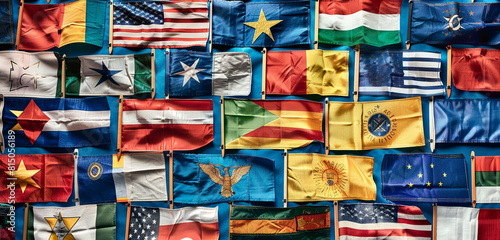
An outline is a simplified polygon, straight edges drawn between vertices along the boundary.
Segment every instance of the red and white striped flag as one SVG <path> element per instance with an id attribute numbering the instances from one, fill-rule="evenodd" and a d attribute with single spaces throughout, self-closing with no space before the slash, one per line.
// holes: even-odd
<path id="1" fill-rule="evenodd" d="M 123 100 L 122 141 L 122 151 L 156 151 L 179 150 L 193 150 L 201 147 L 213 141 L 213 107 L 212 100 L 184 100 L 162 99 L 134 100 Z"/>
<path id="2" fill-rule="evenodd" d="M 407 239 L 430 240 L 432 233 L 432 227 L 429 221 L 425 217 L 420 209 L 414 206 L 402 206 L 382 204 L 340 204 L 339 208 L 339 222 L 340 240 L 374 240 L 378 239 L 405 240 Z"/>
<path id="3" fill-rule="evenodd" d="M 113 18 L 114 22 L 113 27 L 113 42 L 114 46 L 123 47 L 165 48 L 182 48 L 194 46 L 206 46 L 209 32 L 209 21 L 207 0 L 190 0 L 188 1 L 148 2 L 126 2 L 114 3 Z"/>

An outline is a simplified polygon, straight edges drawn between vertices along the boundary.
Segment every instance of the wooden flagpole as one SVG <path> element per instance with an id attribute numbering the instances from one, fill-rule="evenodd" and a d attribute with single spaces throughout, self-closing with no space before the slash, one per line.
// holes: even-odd
<path id="1" fill-rule="evenodd" d="M 66 55 L 65 53 L 62 57 L 61 70 L 61 88 L 62 98 L 65 98 L 65 92 L 66 74 L 66 66 L 65 61 Z"/>
<path id="2" fill-rule="evenodd" d="M 359 68 L 360 52 L 360 48 L 359 44 L 355 46 L 355 60 L 354 79 L 354 90 L 353 92 L 354 102 L 358 102 L 359 94 Z"/>
<path id="3" fill-rule="evenodd" d="M 339 203 L 338 201 L 334 201 L 334 223 L 335 239 L 340 239 L 339 236 Z"/>
<path id="4" fill-rule="evenodd" d="M 434 152 L 435 148 L 435 132 L 434 113 L 434 98 L 432 95 L 429 100 L 429 134 L 430 138 L 429 140 L 431 152 Z"/>
<path id="5" fill-rule="evenodd" d="M 130 223 L 131 207 L 131 202 L 128 202 L 126 203 L 127 207 L 127 212 L 126 225 L 125 240 L 128 240 L 129 231 Z"/>
<path id="6" fill-rule="evenodd" d="M 319 45 L 318 41 L 319 23 L 319 0 L 315 0 L 315 26 L 314 43 L 314 48 L 317 49 L 318 49 L 318 45 Z"/>
<path id="7" fill-rule="evenodd" d="M 173 209 L 174 205 L 173 188 L 174 190 L 173 183 L 173 150 L 170 150 L 169 153 L 169 185 L 170 209 Z"/>
<path id="8" fill-rule="evenodd" d="M 18 22 L 17 29 L 15 45 L 15 50 L 19 50 L 19 46 L 21 31 L 22 18 L 23 14 L 24 6 L 24 0 L 20 0 L 20 6 L 18 18 Z"/>
<path id="9" fill-rule="evenodd" d="M 450 98 L 452 90 L 451 81 L 452 81 L 451 74 L 452 52 L 451 54 L 452 49 L 451 45 L 448 45 L 446 49 L 447 49 L 447 94 L 448 98 Z"/>
<path id="10" fill-rule="evenodd" d="M 170 50 L 167 48 L 164 53 L 165 55 L 165 60 L 166 64 L 165 71 L 167 74 L 165 75 L 169 75 L 170 68 L 169 63 L 170 65 Z M 164 87 L 165 91 L 164 96 L 165 94 L 165 99 L 169 99 L 169 93 L 166 89 L 168 88 Z M 168 76 L 166 76 L 165 83 L 167 85 L 169 84 L 169 80 L 170 81 Z"/>
<path id="11" fill-rule="evenodd" d="M 222 158 L 224 158 L 225 154 L 225 127 L 224 114 L 224 100 L 223 96 L 220 97 L 221 109 L 221 148 L 220 146 L 221 150 Z"/>
<path id="12" fill-rule="evenodd" d="M 119 105 L 118 120 L 118 124 L 117 149 L 117 159 L 120 159 L 121 154 L 122 136 L 122 128 L 123 122 L 122 124 L 123 118 L 123 95 L 120 95 L 119 100 Z"/>
<path id="13" fill-rule="evenodd" d="M 325 100 L 325 124 L 324 122 L 325 128 L 325 154 L 328 155 L 329 153 L 329 116 L 329 100 L 327 97 Z"/>
<path id="14" fill-rule="evenodd" d="M 476 185 L 475 183 L 476 179 L 475 160 L 476 162 L 475 156 L 475 152 L 473 151 L 471 151 L 471 175 L 472 193 L 472 207 L 475 208 L 477 203 L 476 202 Z"/>
<path id="15" fill-rule="evenodd" d="M 151 98 L 153 99 L 155 98 L 156 88 L 155 68 L 155 51 L 154 47 L 151 51 Z"/>
<path id="16" fill-rule="evenodd" d="M 284 195 L 283 201 L 285 209 L 288 205 L 288 181 L 287 183 L 288 177 L 288 153 L 286 149 L 284 151 L 284 187 L 283 191 Z"/>
<path id="17" fill-rule="evenodd" d="M 29 207 L 29 203 L 25 203 L 24 221 L 23 230 L 23 240 L 26 240 L 27 238 L 28 222 Z"/>
<path id="18" fill-rule="evenodd" d="M 2 154 L 4 153 L 6 144 L 6 140 L 3 136 L 3 134 L 0 134 L 0 150 Z M 3 111 L 4 105 L 4 95 L 2 94 L 0 94 L 0 111 Z M 0 130 L 3 127 L 0 120 Z M 0 114 L 0 119 L 2 118 L 2 114 Z"/>
<path id="19" fill-rule="evenodd" d="M 432 239 L 435 240 L 437 239 L 437 231 L 436 233 L 437 227 L 437 203 L 433 203 L 433 216 L 432 233 Z"/>
<path id="20" fill-rule="evenodd" d="M 263 56 L 262 57 L 262 89 L 261 96 L 262 94 L 262 99 L 265 99 L 266 97 L 265 91 L 266 89 L 266 84 L 267 66 L 267 49 L 265 46 L 262 51 Z"/>
<path id="21" fill-rule="evenodd" d="M 74 153 L 73 151 L 74 163 L 74 177 L 75 181 L 74 182 L 75 202 L 75 206 L 79 206 L 80 205 L 79 192 L 79 187 L 77 179 L 78 179 L 78 148 L 75 148 Z"/>
<path id="22" fill-rule="evenodd" d="M 212 53 L 213 47 L 212 38 L 213 40 L 212 28 L 213 30 L 213 0 L 209 0 L 210 7 L 209 26 L 209 52 Z"/>
<path id="23" fill-rule="evenodd" d="M 109 54 L 112 54 L 113 50 L 113 29 L 114 25 L 113 20 L 113 13 L 114 9 L 113 2 L 112 0 L 109 1 L 110 5 L 109 20 L 109 37 L 108 48 Z"/>

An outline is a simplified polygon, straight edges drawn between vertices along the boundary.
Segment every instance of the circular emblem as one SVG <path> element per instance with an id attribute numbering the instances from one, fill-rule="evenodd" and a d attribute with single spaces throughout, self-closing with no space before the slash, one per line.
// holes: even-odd
<path id="1" fill-rule="evenodd" d="M 368 123 L 368 131 L 375 136 L 380 137 L 387 135 L 390 131 L 391 127 L 391 122 L 389 118 L 385 115 L 381 113 L 376 113 L 369 118 Z"/>
<path id="2" fill-rule="evenodd" d="M 337 184 L 338 180 L 338 174 L 337 169 L 327 169 L 323 172 L 322 176 L 323 180 L 330 186 Z"/>
<path id="3" fill-rule="evenodd" d="M 102 176 L 103 170 L 102 166 L 101 164 L 97 162 L 92 162 L 88 168 L 88 177 L 92 180 L 97 180 Z"/>

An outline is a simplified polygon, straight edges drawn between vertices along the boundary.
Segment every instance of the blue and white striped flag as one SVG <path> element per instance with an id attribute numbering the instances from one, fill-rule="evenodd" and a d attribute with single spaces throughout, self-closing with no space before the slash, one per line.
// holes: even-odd
<path id="1" fill-rule="evenodd" d="M 441 53 L 417 51 L 377 51 L 379 52 L 361 53 L 360 58 L 359 92 L 363 95 L 379 96 L 384 95 L 400 97 L 429 96 L 437 96 L 446 94 L 440 77 L 441 63 Z"/>

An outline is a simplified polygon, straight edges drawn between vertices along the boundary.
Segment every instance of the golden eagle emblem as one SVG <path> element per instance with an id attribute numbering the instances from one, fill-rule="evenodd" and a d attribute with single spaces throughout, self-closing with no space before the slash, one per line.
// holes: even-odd
<path id="1" fill-rule="evenodd" d="M 249 172 L 251 165 L 244 166 L 240 165 L 227 167 L 217 164 L 213 164 L 211 163 L 207 164 L 199 163 L 199 165 L 203 172 L 209 176 L 212 181 L 223 186 L 220 193 L 223 197 L 228 198 L 234 195 L 232 188 L 233 185 L 239 182 L 241 178 Z M 232 173 L 232 177 L 229 173 L 229 169 L 234 168 Z M 218 167 L 222 168 L 224 173 L 222 175 Z"/>

